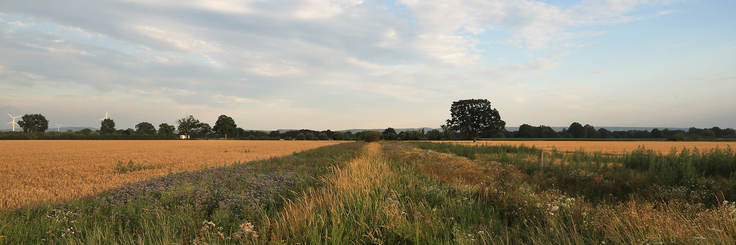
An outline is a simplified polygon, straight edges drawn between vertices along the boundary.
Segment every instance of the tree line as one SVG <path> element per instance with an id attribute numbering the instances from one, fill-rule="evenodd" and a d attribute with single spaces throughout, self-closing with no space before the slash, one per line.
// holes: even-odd
<path id="1" fill-rule="evenodd" d="M 558 132 L 546 125 L 534 126 L 522 123 L 517 131 L 508 131 L 497 110 L 490 107 L 490 101 L 480 99 L 455 101 L 451 109 L 452 119 L 448 119 L 446 124 L 441 125 L 439 129 L 425 130 L 410 130 L 398 132 L 392 126 L 371 136 L 384 140 L 461 140 L 483 138 L 534 138 L 607 139 L 666 139 L 676 141 L 692 141 L 725 138 L 736 138 L 736 131 L 732 128 L 690 128 L 686 131 L 665 129 L 613 131 L 603 128 L 597 129 L 592 125 L 575 122 Z M 158 124 L 158 129 L 150 122 L 140 122 L 133 128 L 117 129 L 114 120 L 110 118 L 103 119 L 99 130 L 85 129 L 74 131 L 59 132 L 53 131 L 48 132 L 48 121 L 42 114 L 25 114 L 18 123 L 24 133 L 7 132 L 0 134 L 0 139 L 140 139 L 211 138 L 258 140 L 363 140 L 367 131 L 353 133 L 349 131 L 318 131 L 306 129 L 284 131 L 268 131 L 246 130 L 237 126 L 233 118 L 226 115 L 220 115 L 213 126 L 203 122 L 191 115 L 178 119 L 176 125 L 165 123 Z"/>
<path id="2" fill-rule="evenodd" d="M 510 132 L 506 131 L 502 132 L 503 136 L 497 134 L 496 137 L 517 138 L 576 138 L 580 139 L 585 138 L 591 139 L 594 138 L 611 139 L 615 138 L 644 139 L 650 138 L 655 139 L 666 139 L 674 141 L 689 141 L 706 140 L 724 138 L 736 138 L 736 131 L 732 128 L 727 128 L 723 129 L 719 127 L 705 128 L 700 128 L 692 127 L 687 130 L 676 129 L 672 130 L 667 128 L 661 130 L 655 127 L 651 131 L 647 130 L 631 130 L 611 131 L 605 128 L 600 128 L 596 130 L 594 126 L 587 124 L 583 125 L 577 122 L 573 122 L 569 127 L 563 129 L 558 133 L 550 127 L 542 125 L 538 126 L 532 126 L 528 124 L 522 124 L 518 131 Z"/>

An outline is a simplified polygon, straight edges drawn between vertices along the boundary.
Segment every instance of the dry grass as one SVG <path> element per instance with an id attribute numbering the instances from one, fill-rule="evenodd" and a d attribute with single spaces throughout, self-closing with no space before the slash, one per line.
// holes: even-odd
<path id="1" fill-rule="evenodd" d="M 339 143 L 335 141 L 253 141 L 194 140 L 190 141 L 1 141 L 0 161 L 0 209 L 10 208 L 47 201 L 59 201 L 94 194 L 121 186 L 126 183 L 138 181 L 175 172 L 199 169 L 206 167 L 229 165 L 238 161 L 242 162 L 286 155 L 301 151 Z M 153 168 L 121 174 L 115 167 L 121 162 L 127 165 L 131 160 L 135 165 Z"/>
<path id="2" fill-rule="evenodd" d="M 517 145 L 533 146 L 547 150 L 557 149 L 559 151 L 574 151 L 582 149 L 587 152 L 599 152 L 616 154 L 620 154 L 626 152 L 630 152 L 636 149 L 640 146 L 653 150 L 665 153 L 669 152 L 674 147 L 679 151 L 685 148 L 691 149 L 696 148 L 700 150 L 717 148 L 725 149 L 730 146 L 732 148 L 736 147 L 736 142 L 674 142 L 652 141 L 633 141 L 629 142 L 623 141 L 480 141 L 475 143 L 466 141 L 450 141 L 448 142 L 466 145 L 510 145 L 519 146 Z M 435 142 L 447 142 L 449 141 L 432 141 Z"/>

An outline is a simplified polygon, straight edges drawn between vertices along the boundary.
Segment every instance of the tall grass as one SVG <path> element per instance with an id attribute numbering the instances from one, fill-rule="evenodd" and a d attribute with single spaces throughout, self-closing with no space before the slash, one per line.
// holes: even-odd
<path id="1" fill-rule="evenodd" d="M 479 159 L 513 164 L 532 175 L 540 175 L 541 181 L 572 195 L 583 195 L 592 200 L 599 201 L 622 201 L 629 200 L 632 194 L 640 195 L 662 200 L 681 199 L 710 204 L 717 204 L 724 200 L 736 201 L 736 153 L 729 147 L 725 149 L 718 148 L 701 151 L 696 148 L 679 150 L 673 149 L 666 154 L 640 147 L 633 151 L 622 154 L 609 154 L 598 152 L 585 152 L 581 150 L 572 152 L 544 151 L 535 147 L 502 145 L 497 146 L 487 145 L 470 146 L 447 143 L 412 142 L 410 143 L 424 149 L 455 154 L 473 159 Z"/>

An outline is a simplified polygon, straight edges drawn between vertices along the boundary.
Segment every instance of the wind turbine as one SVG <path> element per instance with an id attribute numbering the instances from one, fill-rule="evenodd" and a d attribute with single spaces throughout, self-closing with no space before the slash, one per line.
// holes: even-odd
<path id="1" fill-rule="evenodd" d="M 102 121 L 106 119 L 108 119 L 108 112 L 106 112 L 106 114 L 104 118 L 100 119 Z"/>
<path id="2" fill-rule="evenodd" d="M 12 122 L 7 123 L 12 125 L 12 130 L 15 131 L 15 125 L 16 125 L 18 124 L 14 121 L 18 118 L 22 116 L 15 116 L 15 117 L 11 115 L 8 113 L 9 116 L 13 119 Z"/>
<path id="3" fill-rule="evenodd" d="M 57 126 L 57 132 L 60 132 L 60 126 L 64 125 L 62 124 L 56 124 Z"/>

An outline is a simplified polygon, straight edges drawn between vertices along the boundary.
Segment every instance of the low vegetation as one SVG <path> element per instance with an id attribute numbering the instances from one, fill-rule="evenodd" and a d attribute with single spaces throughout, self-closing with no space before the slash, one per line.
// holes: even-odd
<path id="1" fill-rule="evenodd" d="M 736 244 L 736 207 L 731 196 L 705 184 L 705 190 L 687 181 L 681 182 L 680 170 L 663 173 L 659 177 L 679 181 L 661 182 L 648 171 L 660 171 L 653 166 L 667 163 L 698 167 L 700 159 L 721 159 L 714 166 L 729 165 L 735 155 L 730 149 L 661 153 L 641 149 L 623 156 L 612 156 L 595 153 L 547 153 L 544 168 L 538 168 L 540 149 L 532 147 L 496 146 L 471 147 L 459 145 L 428 143 L 373 142 L 333 145 L 284 157 L 180 173 L 132 184 L 98 195 L 71 201 L 4 211 L 0 216 L 0 244 L 347 244 Z M 693 167 L 695 183 L 729 183 L 731 177 Z M 649 183 L 652 188 L 635 190 L 633 183 Z M 710 190 L 712 196 L 691 193 Z"/>

